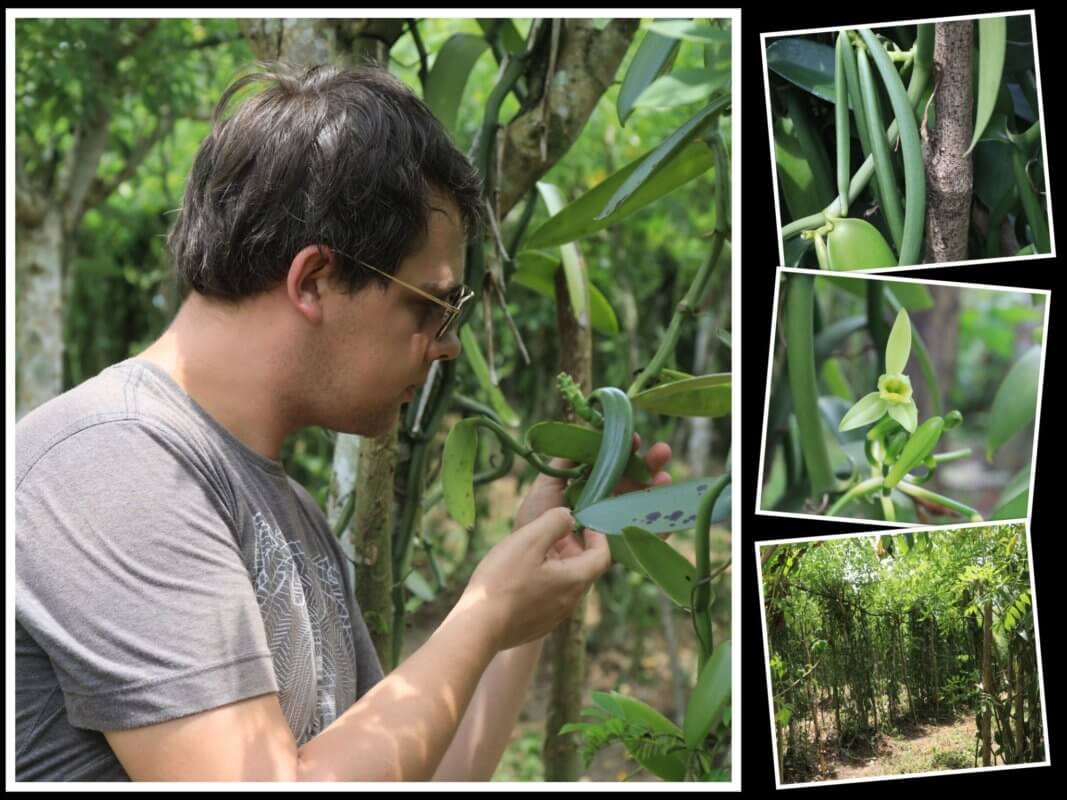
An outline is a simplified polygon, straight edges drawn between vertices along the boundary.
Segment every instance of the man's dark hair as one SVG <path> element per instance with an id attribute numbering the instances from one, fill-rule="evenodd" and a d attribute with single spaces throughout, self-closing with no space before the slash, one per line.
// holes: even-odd
<path id="1" fill-rule="evenodd" d="M 266 291 L 284 280 L 291 260 L 302 248 L 316 243 L 338 249 L 339 279 L 346 290 L 355 292 L 371 280 L 387 281 L 353 261 L 359 258 L 391 274 L 423 242 L 428 230 L 431 190 L 449 194 L 458 206 L 467 235 L 475 235 L 482 225 L 484 212 L 479 175 L 423 102 L 399 80 L 378 68 L 343 70 L 325 64 L 300 71 L 278 63 L 236 80 L 226 91 L 215 109 L 212 131 L 198 149 L 177 219 L 167 241 L 181 283 L 205 296 L 235 301 Z M 247 99 L 230 117 L 224 113 L 237 92 L 257 83 L 268 87 Z"/>

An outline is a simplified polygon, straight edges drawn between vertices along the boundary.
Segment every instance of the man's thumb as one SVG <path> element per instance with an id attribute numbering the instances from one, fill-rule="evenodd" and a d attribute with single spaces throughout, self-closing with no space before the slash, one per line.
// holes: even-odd
<path id="1" fill-rule="evenodd" d="M 569 509 L 563 506 L 559 506 L 548 510 L 524 527 L 524 532 L 536 542 L 537 546 L 542 547 L 547 552 L 552 545 L 570 533 L 574 527 L 574 521 Z"/>

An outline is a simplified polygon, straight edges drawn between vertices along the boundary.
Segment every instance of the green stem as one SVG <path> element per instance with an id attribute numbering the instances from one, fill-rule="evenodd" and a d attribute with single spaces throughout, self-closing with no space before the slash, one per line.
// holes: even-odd
<path id="1" fill-rule="evenodd" d="M 410 457 L 405 485 L 405 495 L 395 541 L 393 572 L 396 582 L 393 587 L 393 614 L 394 618 L 392 650 L 392 663 L 399 664 L 404 631 L 405 603 L 403 577 L 408 573 L 413 552 L 414 531 L 418 516 L 422 510 L 422 496 L 425 490 L 426 472 L 429 459 L 429 451 L 447 409 L 450 405 L 450 396 L 455 383 L 456 361 L 447 361 L 441 368 L 428 420 L 420 435 L 412 440 Z"/>
<path id="2" fill-rule="evenodd" d="M 825 238 L 822 234 L 817 233 L 813 238 L 817 260 L 820 269 L 827 270 L 831 269 L 829 256 Z"/>
<path id="3" fill-rule="evenodd" d="M 852 487 L 833 504 L 827 512 L 826 516 L 835 516 L 845 507 L 854 500 L 864 495 L 880 489 L 883 483 L 883 479 L 881 476 L 868 479 Z"/>
<path id="4" fill-rule="evenodd" d="M 492 90 L 486 103 L 486 110 L 481 127 L 472 146 L 472 160 L 483 176 L 488 176 L 491 147 L 503 101 L 522 75 L 530 52 L 524 49 L 509 61 L 503 73 Z"/>
<path id="5" fill-rule="evenodd" d="M 539 197 L 536 187 L 528 192 L 522 213 L 513 232 L 507 251 L 507 260 L 505 264 L 505 284 L 509 281 L 516 266 L 518 251 L 536 209 Z"/>
<path id="6" fill-rule="evenodd" d="M 699 270 L 684 299 L 679 303 L 655 354 L 627 391 L 628 396 L 633 397 L 644 389 L 659 373 L 674 352 L 680 335 L 682 323 L 685 317 L 692 316 L 697 308 L 708 282 L 720 258 L 725 239 L 724 233 L 716 229 L 711 236 L 711 249 L 708 257 Z"/>
<path id="7" fill-rule="evenodd" d="M 485 428 L 493 433 L 504 448 L 524 458 L 539 471 L 554 477 L 567 478 L 574 478 L 579 477 L 584 473 L 581 467 L 564 469 L 550 466 L 536 452 L 516 441 L 506 429 L 494 420 L 484 417 L 471 417 L 479 427 Z"/>
<path id="8" fill-rule="evenodd" d="M 890 522 L 896 522 L 895 511 L 895 507 L 891 495 L 881 494 L 880 499 L 882 507 L 884 519 Z"/>
<path id="9" fill-rule="evenodd" d="M 493 420 L 503 425 L 503 421 L 499 416 L 492 408 L 458 392 L 454 392 L 451 399 L 454 407 L 459 410 L 467 412 L 472 415 L 478 414 Z"/>
<path id="10" fill-rule="evenodd" d="M 967 448 L 933 455 L 935 463 L 940 464 L 947 463 L 964 459 L 971 457 L 973 453 L 972 448 Z"/>
<path id="11" fill-rule="evenodd" d="M 965 504 L 915 485 L 906 479 L 898 483 L 896 488 L 905 494 L 917 499 L 937 504 L 966 517 L 972 522 L 979 522 L 983 520 L 981 514 L 975 509 Z"/>
<path id="12" fill-rule="evenodd" d="M 695 530 L 695 569 L 693 599 L 693 622 L 701 647 L 698 657 L 698 676 L 713 653 L 712 623 L 710 603 L 711 595 L 711 558 L 710 531 L 712 511 L 721 493 L 730 484 L 730 477 L 728 473 L 716 480 L 701 499 L 698 509 Z"/>

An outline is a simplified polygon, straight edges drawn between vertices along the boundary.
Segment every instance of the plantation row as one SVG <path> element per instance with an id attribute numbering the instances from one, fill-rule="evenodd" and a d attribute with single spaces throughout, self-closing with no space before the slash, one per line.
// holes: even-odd
<path id="1" fill-rule="evenodd" d="M 934 721 L 949 721 L 961 715 L 974 716 L 976 729 L 974 766 L 1041 760 L 1044 749 L 1024 527 L 1017 524 L 950 531 L 771 546 L 763 548 L 764 593 L 779 765 L 785 780 L 802 780 L 818 769 L 825 754 L 869 750 L 874 737 Z"/>

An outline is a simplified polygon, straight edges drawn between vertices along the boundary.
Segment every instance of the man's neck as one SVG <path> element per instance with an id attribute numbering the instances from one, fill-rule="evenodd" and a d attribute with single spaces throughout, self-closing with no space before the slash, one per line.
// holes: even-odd
<path id="1" fill-rule="evenodd" d="M 138 356 L 163 368 L 188 395 L 237 438 L 255 451 L 271 459 L 278 460 L 285 437 L 299 426 L 299 413 L 286 390 L 292 370 L 285 342 L 288 338 L 283 326 L 268 324 L 269 298 L 250 301 L 240 307 L 226 306 L 206 299 L 194 293 L 184 303 L 171 325 L 160 338 Z"/>

